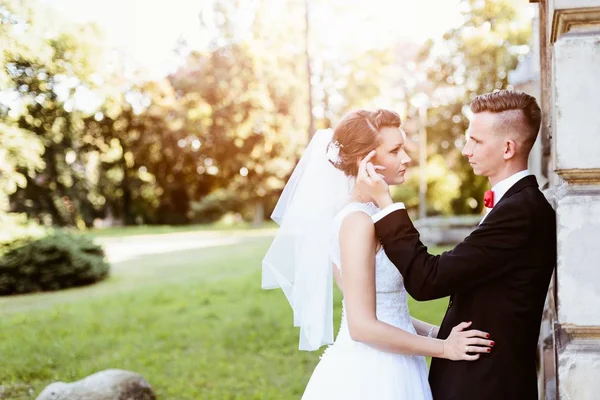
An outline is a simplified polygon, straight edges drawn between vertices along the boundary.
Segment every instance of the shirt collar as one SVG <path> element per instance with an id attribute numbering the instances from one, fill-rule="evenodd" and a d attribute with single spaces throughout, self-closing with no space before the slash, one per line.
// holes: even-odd
<path id="1" fill-rule="evenodd" d="M 527 170 L 523 170 L 499 182 L 491 189 L 494 193 L 494 205 L 496 205 L 502 198 L 511 187 L 520 180 L 525 177 L 532 174 Z"/>

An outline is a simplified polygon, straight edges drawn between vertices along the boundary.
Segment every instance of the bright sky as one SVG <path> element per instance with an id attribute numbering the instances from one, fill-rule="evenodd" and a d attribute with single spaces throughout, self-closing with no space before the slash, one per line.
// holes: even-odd
<path id="1" fill-rule="evenodd" d="M 172 50 L 178 38 L 182 35 L 194 49 L 206 46 L 206 35 L 201 33 L 198 21 L 198 14 L 212 0 L 44 0 L 49 4 L 56 6 L 60 12 L 69 18 L 79 22 L 94 21 L 104 28 L 110 41 L 123 48 L 135 63 L 150 70 L 152 74 L 162 74 L 174 63 Z M 403 38 L 420 43 L 429 37 L 437 37 L 450 28 L 460 23 L 459 0 L 368 0 L 344 0 L 343 5 L 355 12 L 342 17 L 331 7 L 326 6 L 337 2 L 330 0 L 314 0 L 315 6 L 311 20 L 327 34 L 328 43 L 334 46 L 338 40 L 341 47 L 347 47 L 349 38 L 358 46 L 363 47 L 376 43 L 380 46 L 386 42 Z M 289 0 L 266 0 L 273 3 L 273 8 L 284 7 Z M 246 0 L 248 4 L 257 0 Z"/>

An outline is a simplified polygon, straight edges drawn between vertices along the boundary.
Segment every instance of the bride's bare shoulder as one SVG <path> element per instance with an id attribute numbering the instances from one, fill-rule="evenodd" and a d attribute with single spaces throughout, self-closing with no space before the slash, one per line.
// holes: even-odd
<path id="1" fill-rule="evenodd" d="M 370 215 L 363 211 L 355 210 L 346 214 L 343 218 L 340 231 L 340 236 L 350 235 L 356 238 L 364 239 L 370 237 L 374 237 L 375 230 L 373 222 Z"/>

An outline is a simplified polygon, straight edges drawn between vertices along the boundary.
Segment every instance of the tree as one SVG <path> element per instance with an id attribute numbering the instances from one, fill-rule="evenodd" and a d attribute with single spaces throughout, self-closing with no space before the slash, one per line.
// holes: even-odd
<path id="1" fill-rule="evenodd" d="M 43 146 L 36 136 L 29 132 L 19 129 L 13 119 L 9 117 L 9 108 L 6 102 L 0 101 L 0 141 L 1 145 L 0 150 L 0 214 L 8 210 L 8 196 L 16 192 L 18 188 L 24 188 L 27 183 L 27 177 L 44 166 L 40 156 L 43 152 Z M 0 65 L 4 65 L 6 57 L 15 52 L 19 44 L 14 38 L 12 33 L 17 24 L 24 22 L 28 16 L 26 12 L 26 3 L 13 1 L 8 1 L 0 7 Z M 7 70 L 3 68 L 0 71 L 0 88 L 7 88 L 11 80 Z M 0 92 L 9 94 L 4 90 Z"/>
<path id="2" fill-rule="evenodd" d="M 464 144 L 464 134 L 468 126 L 468 120 L 463 112 L 465 106 L 477 95 L 499 89 L 510 88 L 507 81 L 508 72 L 516 67 L 518 61 L 528 50 L 527 44 L 531 31 L 531 24 L 523 9 L 524 5 L 512 0 L 481 1 L 477 0 L 463 0 L 461 4 L 465 22 L 460 26 L 447 32 L 440 41 L 430 41 L 423 47 L 416 69 L 426 71 L 425 79 L 434 87 L 430 100 L 427 129 L 430 140 L 428 144 L 428 155 L 440 154 L 445 158 L 449 169 L 456 172 L 461 183 L 456 197 L 452 198 L 446 194 L 446 201 L 450 202 L 452 212 L 458 214 L 480 212 L 483 206 L 481 199 L 487 187 L 487 179 L 474 176 L 468 162 L 459 152 Z M 440 208 L 436 207 L 433 212 L 444 212 L 445 206 Z M 409 114 L 416 115 L 416 109 L 411 109 Z M 431 199 L 433 203 L 442 204 L 436 199 Z"/>
<path id="3" fill-rule="evenodd" d="M 25 212 L 47 222 L 76 225 L 80 227 L 90 225 L 94 216 L 94 210 L 88 199 L 89 186 L 86 180 L 86 153 L 81 151 L 85 133 L 83 118 L 101 102 L 95 91 L 101 92 L 103 55 L 96 28 L 92 25 L 84 26 L 69 24 L 62 25 L 60 18 L 37 2 L 25 2 L 19 7 L 13 7 L 14 26 L 3 33 L 11 37 L 12 45 L 4 48 L 2 62 L 6 72 L 3 79 L 7 84 L 3 92 L 12 95 L 12 100 L 5 104 L 5 124 L 19 126 L 22 139 L 34 137 L 44 145 L 42 157 L 44 169 L 23 171 L 27 183 L 10 196 L 12 210 Z"/>
<path id="4" fill-rule="evenodd" d="M 315 129 L 314 117 L 313 112 L 313 99 L 312 92 L 313 88 L 312 83 L 312 73 L 310 51 L 310 22 L 309 1 L 305 0 L 305 34 L 304 38 L 306 71 L 306 75 L 308 98 L 308 107 L 309 123 L 308 134 L 309 140 L 314 133 Z"/>
<path id="5" fill-rule="evenodd" d="M 191 54 L 185 67 L 169 78 L 188 111 L 188 125 L 184 124 L 187 140 L 180 153 L 199 143 L 198 154 L 194 157 L 193 180 L 197 183 L 186 186 L 196 188 L 189 198 L 199 200 L 211 191 L 218 189 L 227 191 L 237 204 L 235 210 L 262 203 L 262 199 L 283 187 L 280 181 L 288 172 L 291 167 L 271 169 L 272 164 L 281 166 L 280 157 L 289 154 L 291 138 L 298 135 L 289 114 L 289 107 L 292 101 L 291 93 L 282 92 L 277 79 L 271 79 L 269 65 L 261 60 L 260 55 L 253 51 L 250 44 L 232 44 L 204 54 L 196 53 Z M 223 195 L 219 201 L 224 202 Z"/>

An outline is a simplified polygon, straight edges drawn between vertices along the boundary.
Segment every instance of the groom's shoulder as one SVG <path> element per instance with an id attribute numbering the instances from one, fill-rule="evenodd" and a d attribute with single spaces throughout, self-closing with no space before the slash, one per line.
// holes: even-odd
<path id="1" fill-rule="evenodd" d="M 495 206 L 493 211 L 496 211 L 496 214 L 527 214 L 533 204 L 534 200 L 534 196 L 532 196 L 529 190 L 522 190 L 518 192 L 513 194 L 509 197 L 504 198 Z"/>
<path id="2" fill-rule="evenodd" d="M 546 215 L 554 212 L 550 204 L 544 195 L 540 190 L 538 186 L 529 185 L 521 188 L 499 203 L 498 208 L 507 213 L 525 215 L 532 217 Z"/>
<path id="3" fill-rule="evenodd" d="M 531 210 L 543 211 L 548 211 L 555 212 L 546 197 L 537 185 L 532 185 L 530 186 L 525 186 L 520 192 L 515 194 L 516 200 L 528 204 Z"/>

